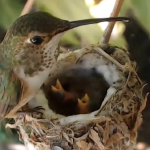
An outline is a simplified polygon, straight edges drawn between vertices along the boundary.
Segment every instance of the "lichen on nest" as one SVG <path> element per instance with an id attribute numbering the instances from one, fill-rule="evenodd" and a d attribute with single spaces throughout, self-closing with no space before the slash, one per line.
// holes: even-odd
<path id="1" fill-rule="evenodd" d="M 113 52 L 109 53 L 103 50 L 99 46 L 95 45 L 97 46 L 92 46 L 78 50 L 72 52 L 70 51 L 61 55 L 58 59 L 57 69 L 64 68 L 73 65 L 83 65 L 83 60 L 88 59 L 84 62 L 85 66 L 89 66 L 88 62 L 91 60 L 95 60 L 90 64 L 92 68 L 94 64 L 96 66 L 99 64 L 104 62 L 107 64 L 102 64 L 96 68 L 98 71 L 103 72 L 106 66 L 114 66 L 116 73 L 113 72 L 114 76 L 111 78 L 113 82 L 110 81 L 110 87 L 107 91 L 107 93 L 100 107 L 100 109 L 89 114 L 82 114 L 65 117 L 58 119 L 54 119 L 37 118 L 27 114 L 15 119 L 15 124 L 7 124 L 6 127 L 12 128 L 16 128 L 18 132 L 20 138 L 25 144 L 29 149 L 42 150 L 40 149 L 51 150 L 60 150 L 61 148 L 65 150 L 80 150 L 84 149 L 89 150 L 105 150 L 103 149 L 112 150 L 116 149 L 128 150 L 133 149 L 134 145 L 136 141 L 138 130 L 142 122 L 142 112 L 146 104 L 147 96 L 146 94 L 145 100 L 142 95 L 142 90 L 143 86 L 136 72 L 136 66 L 135 62 L 130 61 L 127 51 L 115 47 Z M 117 74 L 118 78 L 115 78 Z"/>

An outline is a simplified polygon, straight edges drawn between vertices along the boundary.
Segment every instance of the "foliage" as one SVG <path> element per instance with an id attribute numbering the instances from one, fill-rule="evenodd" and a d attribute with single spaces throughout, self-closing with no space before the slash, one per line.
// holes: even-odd
<path id="1" fill-rule="evenodd" d="M 14 0 L 16 1 L 8 0 L 0 0 L 0 25 L 6 29 L 8 29 L 8 28 L 20 14 L 21 11 L 23 7 L 23 5 L 20 0 Z"/>
<path id="2" fill-rule="evenodd" d="M 125 4 L 124 2 L 123 8 L 124 8 L 122 12 L 124 13 L 122 14 L 125 14 L 127 9 L 131 9 L 133 12 L 135 16 L 143 27 L 144 27 L 147 32 L 150 33 L 150 11 L 149 7 L 150 5 L 150 1 L 148 0 L 143 0 L 145 1 L 139 0 L 125 0 Z"/>

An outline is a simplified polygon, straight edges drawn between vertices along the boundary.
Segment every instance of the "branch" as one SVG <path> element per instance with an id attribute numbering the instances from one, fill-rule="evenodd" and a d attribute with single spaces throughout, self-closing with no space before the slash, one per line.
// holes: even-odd
<path id="1" fill-rule="evenodd" d="M 29 12 L 31 9 L 33 5 L 35 0 L 27 0 L 27 1 L 22 11 L 20 16 L 24 15 L 28 13 L 29 13 Z"/>
<path id="2" fill-rule="evenodd" d="M 115 24 L 115 22 L 109 22 L 109 23 L 106 29 L 105 30 L 105 31 L 101 40 L 100 43 L 101 47 L 103 45 L 109 44 L 108 43 L 110 39 L 111 34 Z M 124 1 L 125 0 L 116 0 L 113 10 L 110 16 L 111 17 L 117 17 L 120 11 L 122 5 Z"/>

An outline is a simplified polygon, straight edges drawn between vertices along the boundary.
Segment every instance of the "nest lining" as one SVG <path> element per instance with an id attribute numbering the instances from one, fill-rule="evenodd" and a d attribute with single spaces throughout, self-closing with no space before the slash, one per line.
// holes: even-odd
<path id="1" fill-rule="evenodd" d="M 33 116 L 25 115 L 15 119 L 15 124 L 7 124 L 6 127 L 18 129 L 20 138 L 25 144 L 29 149 L 41 150 L 42 149 L 47 150 L 51 149 L 56 150 L 62 149 L 67 150 L 80 150 L 84 149 L 89 150 L 105 150 L 103 149 L 112 150 L 116 149 L 128 150 L 133 149 L 136 140 L 138 128 L 139 128 L 142 122 L 142 117 L 141 113 L 145 106 L 147 97 L 143 100 L 142 93 L 142 85 L 140 80 L 136 72 L 135 67 L 136 69 L 135 63 L 130 61 L 129 57 L 127 52 L 119 48 L 116 48 L 114 53 L 109 55 L 105 52 L 98 46 L 91 46 L 91 47 L 78 50 L 73 52 L 69 52 L 61 55 L 58 60 L 58 64 L 57 69 L 59 68 L 60 62 L 61 64 L 60 68 L 62 68 L 62 63 L 64 63 L 64 67 L 75 64 L 85 55 L 91 53 L 96 53 L 107 60 L 115 65 L 119 74 L 120 79 L 109 88 L 106 96 L 99 110 L 91 113 L 92 114 L 83 114 L 61 118 L 62 119 L 43 119 L 33 118 Z"/>

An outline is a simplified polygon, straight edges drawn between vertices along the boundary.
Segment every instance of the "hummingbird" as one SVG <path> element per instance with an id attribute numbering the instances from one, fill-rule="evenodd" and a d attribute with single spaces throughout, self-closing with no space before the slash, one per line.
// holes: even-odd
<path id="1" fill-rule="evenodd" d="M 80 26 L 102 22 L 107 21 L 128 21 L 129 19 L 125 17 L 107 18 L 102 18 L 88 19 L 75 21 L 71 21 L 63 20 L 53 16 L 46 12 L 39 11 L 39 12 L 30 13 L 20 17 L 11 25 L 6 34 L 3 41 L 0 45 L 0 102 L 0 121 L 4 118 L 14 118 L 19 110 L 28 102 L 33 98 L 39 90 L 46 79 L 53 70 L 56 64 L 58 55 L 59 55 L 59 50 L 58 46 L 61 38 L 64 33 L 69 30 Z"/>

